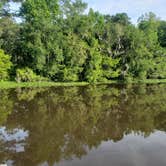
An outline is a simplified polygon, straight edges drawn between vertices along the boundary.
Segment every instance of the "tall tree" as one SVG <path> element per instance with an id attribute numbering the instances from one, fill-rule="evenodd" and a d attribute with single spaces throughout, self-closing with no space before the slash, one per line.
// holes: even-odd
<path id="1" fill-rule="evenodd" d="M 166 47 L 166 21 L 160 21 L 160 24 L 158 28 L 158 34 L 159 42 L 162 47 Z"/>
<path id="2" fill-rule="evenodd" d="M 59 52 L 61 52 L 59 47 L 56 42 L 57 34 L 59 30 L 56 25 L 57 18 L 58 12 L 58 1 L 56 0 L 27 0 L 25 1 L 24 1 L 21 8 L 20 15 L 24 21 L 24 22 L 23 26 L 21 30 L 21 37 L 20 43 L 22 47 L 18 49 L 22 50 L 21 55 L 22 65 L 28 66 L 31 67 L 40 74 L 48 74 L 45 72 L 47 67 L 51 60 L 53 61 L 60 56 Z"/>
<path id="3" fill-rule="evenodd" d="M 140 16 L 139 23 L 139 29 L 143 31 L 144 33 L 144 37 L 146 41 L 145 44 L 145 46 L 149 51 L 151 55 L 151 63 L 149 63 L 149 69 L 147 72 L 147 77 L 152 78 L 165 78 L 164 74 L 162 73 L 165 73 L 165 70 L 162 70 L 160 66 L 162 66 L 164 60 L 165 62 L 166 55 L 165 50 L 164 50 L 160 47 L 159 42 L 158 29 L 160 24 L 158 23 L 160 22 L 158 18 L 157 18 L 155 14 L 150 12 L 151 13 L 146 14 L 141 17 Z"/>

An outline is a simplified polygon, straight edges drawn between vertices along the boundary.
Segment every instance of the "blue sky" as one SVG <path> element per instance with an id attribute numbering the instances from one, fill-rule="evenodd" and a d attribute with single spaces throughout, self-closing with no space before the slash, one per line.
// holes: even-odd
<path id="1" fill-rule="evenodd" d="M 101 13 L 110 14 L 112 15 L 116 13 L 124 12 L 128 13 L 129 17 L 131 17 L 133 23 L 136 23 L 138 18 L 139 17 L 143 14 L 151 11 L 155 13 L 156 15 L 162 19 L 166 20 L 166 0 L 83 0 L 88 3 L 90 7 L 101 12 Z"/>

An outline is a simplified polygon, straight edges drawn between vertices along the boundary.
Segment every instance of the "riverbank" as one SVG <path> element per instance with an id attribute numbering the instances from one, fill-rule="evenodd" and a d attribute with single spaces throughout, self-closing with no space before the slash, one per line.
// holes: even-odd
<path id="1" fill-rule="evenodd" d="M 62 86 L 66 87 L 73 86 L 83 86 L 90 85 L 90 83 L 86 82 L 23 82 L 19 83 L 12 81 L 14 82 L 10 81 L 1 81 L 0 84 L 0 89 L 16 88 L 29 87 L 54 87 L 52 86 L 57 87 Z M 93 83 L 93 85 L 108 84 L 142 84 L 143 83 L 147 84 L 151 84 L 166 83 L 166 79 L 149 79 L 145 80 L 136 80 L 128 82 L 116 80 L 115 81 L 111 81 L 103 82 Z"/>
<path id="2" fill-rule="evenodd" d="M 63 83 L 59 82 L 21 82 L 21 83 L 6 81 L 8 82 L 4 81 L 2 82 L 0 82 L 0 89 L 15 88 L 21 87 L 19 88 L 26 87 L 49 87 L 56 86 L 54 87 L 58 86 L 56 87 L 61 86 L 84 86 L 90 84 L 86 82 L 77 82 L 65 83 L 61 82 Z"/>

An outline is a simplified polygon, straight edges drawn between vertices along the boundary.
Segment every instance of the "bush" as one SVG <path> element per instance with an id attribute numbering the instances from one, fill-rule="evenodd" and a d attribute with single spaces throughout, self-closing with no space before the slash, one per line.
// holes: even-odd
<path id="1" fill-rule="evenodd" d="M 0 49 L 0 80 L 5 80 L 9 78 L 9 70 L 11 69 L 12 65 L 11 61 L 10 60 L 10 56 L 4 53 L 4 51 Z"/>
<path id="2" fill-rule="evenodd" d="M 27 67 L 22 69 L 17 69 L 16 72 L 16 81 L 19 82 L 34 82 L 38 81 L 36 82 L 41 81 L 48 81 L 48 79 L 35 74 L 32 69 L 31 69 Z"/>
<path id="3" fill-rule="evenodd" d="M 126 76 L 124 80 L 126 83 L 132 83 L 133 81 L 133 77 L 129 76 Z"/>
<path id="4" fill-rule="evenodd" d="M 141 71 L 138 76 L 139 79 L 141 80 L 145 80 L 147 77 L 147 72 L 145 71 Z"/>

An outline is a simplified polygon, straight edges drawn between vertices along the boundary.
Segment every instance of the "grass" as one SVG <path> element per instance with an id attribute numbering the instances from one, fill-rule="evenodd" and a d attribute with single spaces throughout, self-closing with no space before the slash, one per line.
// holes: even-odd
<path id="1" fill-rule="evenodd" d="M 74 82 L 68 83 L 52 82 L 25 82 L 19 83 L 15 82 L 3 81 L 1 82 L 0 83 L 0 89 L 16 88 L 29 87 L 51 87 L 55 86 L 53 87 L 64 86 L 84 86 L 90 84 L 86 82 Z"/>
<path id="2" fill-rule="evenodd" d="M 20 83 L 8 81 L 0 81 L 0 89 L 18 88 L 21 87 L 19 88 L 26 87 L 57 87 L 64 86 L 62 87 L 75 86 L 83 86 L 90 85 L 90 83 L 86 82 L 24 82 Z M 116 84 L 120 83 L 125 84 L 151 84 L 166 83 L 166 79 L 147 79 L 145 80 L 135 80 L 130 82 L 118 81 L 114 80 L 116 81 L 108 81 L 104 82 L 94 83 L 94 85 L 107 84 Z"/>
<path id="3" fill-rule="evenodd" d="M 134 80 L 133 83 L 141 83 L 152 84 L 165 83 L 166 83 L 166 79 L 148 79 L 144 80 Z"/>

